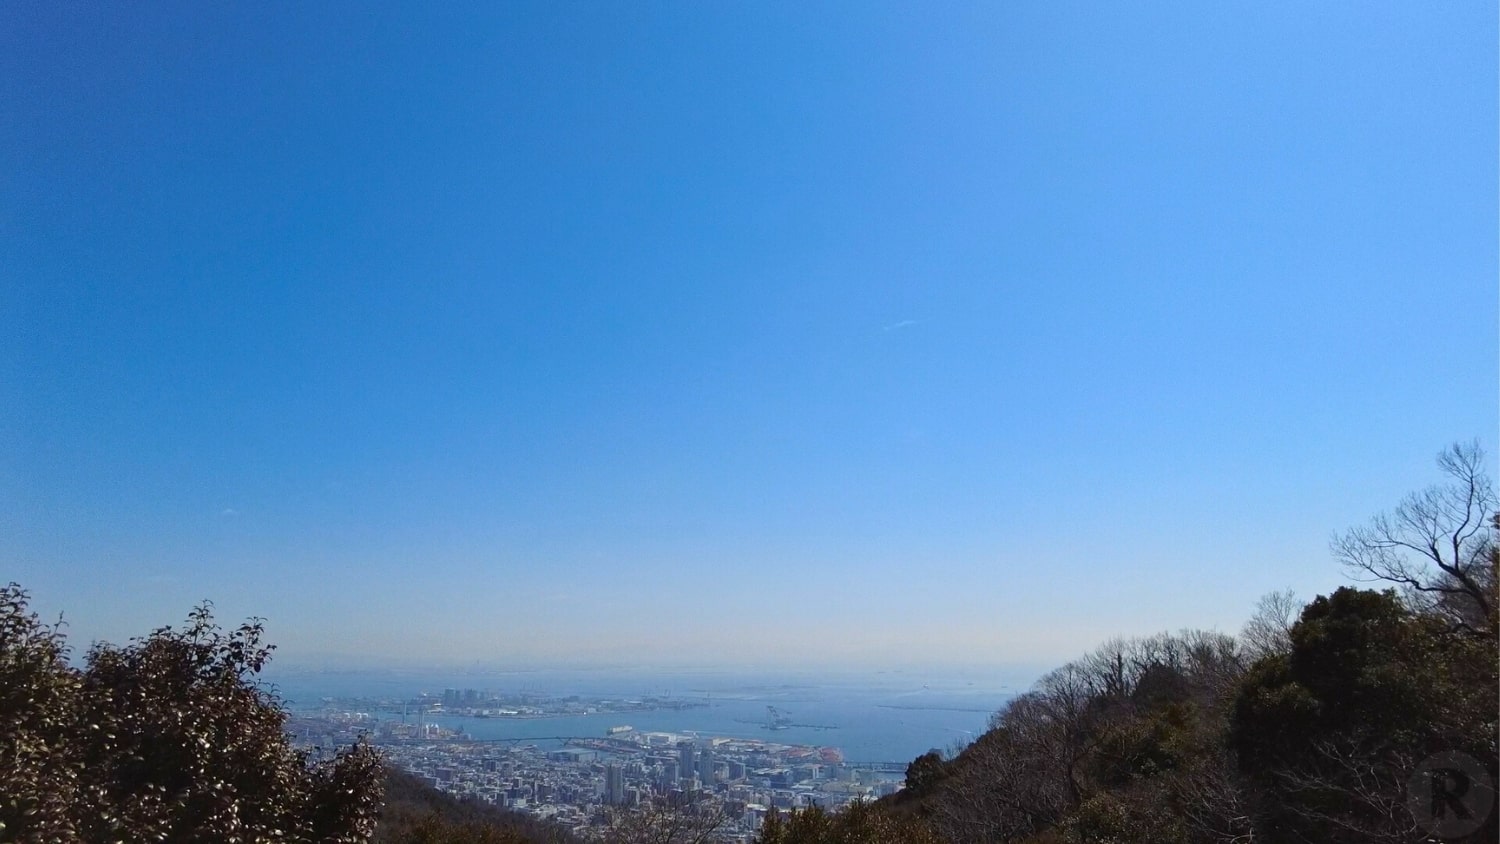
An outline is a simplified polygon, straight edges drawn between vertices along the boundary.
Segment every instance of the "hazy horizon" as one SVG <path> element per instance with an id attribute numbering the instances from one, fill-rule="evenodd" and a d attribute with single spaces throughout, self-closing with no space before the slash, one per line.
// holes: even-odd
<path id="1" fill-rule="evenodd" d="M 211 598 L 224 624 L 259 615 L 288 670 L 330 665 L 1050 666 L 1116 637 L 1190 628 L 1236 632 L 1263 593 L 1289 587 L 1306 599 L 1347 582 L 1327 551 L 1329 538 L 1439 478 L 1432 457 L 1451 442 L 1481 439 L 1495 467 L 1497 400 L 1497 14 L 1494 4 L 609 4 L 70 6 L 22 3 L 0 34 L 0 580 L 21 582 L 44 617 L 65 613 L 74 646 L 147 634 Z"/>

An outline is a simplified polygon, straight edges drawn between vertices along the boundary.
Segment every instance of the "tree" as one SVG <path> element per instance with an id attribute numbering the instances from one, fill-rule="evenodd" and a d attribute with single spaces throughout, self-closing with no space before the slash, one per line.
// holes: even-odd
<path id="1" fill-rule="evenodd" d="M 1368 525 L 1347 530 L 1332 541 L 1333 554 L 1358 579 L 1394 584 L 1414 608 L 1443 615 L 1458 628 L 1494 637 L 1496 618 L 1496 495 L 1484 468 L 1484 453 L 1477 443 L 1454 444 L 1439 454 L 1436 462 L 1447 480 L 1407 496 L 1393 511 L 1376 516 Z"/>
<path id="2" fill-rule="evenodd" d="M 1041 678 L 1031 690 L 1011 700 L 991 721 L 991 729 L 943 766 L 943 776 L 927 791 L 906 797 L 920 802 L 916 808 L 946 840 L 954 842 L 1027 841 L 1038 835 L 1057 834 L 1074 840 L 1209 841 L 1237 841 L 1248 832 L 1242 796 L 1219 740 L 1222 711 L 1244 668 L 1244 660 L 1234 639 L 1211 631 L 1185 631 L 1133 639 L 1116 639 Z"/>
<path id="3" fill-rule="evenodd" d="M 716 834 L 731 822 L 728 812 L 722 801 L 709 804 L 692 803 L 672 805 L 664 799 L 655 799 L 635 808 L 618 812 L 611 820 L 608 840 L 617 844 L 703 844 L 715 840 Z"/>
<path id="4" fill-rule="evenodd" d="M 1263 788 L 1262 830 L 1267 841 L 1402 842 L 1425 840 L 1420 822 L 1408 810 L 1406 786 L 1422 759 L 1453 750 L 1475 759 L 1494 776 L 1497 696 L 1494 651 L 1485 640 L 1455 633 L 1443 618 L 1414 612 L 1393 593 L 1342 588 L 1309 604 L 1292 631 L 1290 652 L 1262 659 L 1248 674 L 1232 709 L 1229 738 L 1242 770 Z M 1472 841 L 1495 841 L 1496 828 L 1493 819 Z"/>
<path id="5" fill-rule="evenodd" d="M 64 841 L 74 837 L 73 810 L 78 803 L 77 766 L 69 751 L 76 727 L 79 677 L 67 667 L 67 645 L 57 625 L 45 625 L 27 609 L 27 595 L 14 584 L 0 590 L 0 839 Z"/>
<path id="6" fill-rule="evenodd" d="M 896 816 L 876 805 L 857 800 L 839 812 L 829 812 L 815 806 L 789 812 L 785 819 L 773 809 L 767 816 L 756 840 L 757 844 L 937 844 L 939 840 L 932 831 L 916 819 Z"/>
<path id="7" fill-rule="evenodd" d="M 1240 640 L 1248 658 L 1252 661 L 1265 657 L 1288 652 L 1291 647 L 1290 632 L 1303 606 L 1290 589 L 1268 593 L 1259 599 L 1254 613 L 1246 623 L 1240 635 Z"/>
<path id="8" fill-rule="evenodd" d="M 474 798 L 460 798 L 428 786 L 409 773 L 389 767 L 386 773 L 385 802 L 373 840 L 377 844 L 578 844 L 578 839 L 564 829 L 522 813 L 502 808 Z"/>
<path id="9" fill-rule="evenodd" d="M 934 749 L 918 757 L 908 764 L 905 775 L 905 788 L 918 796 L 929 793 L 946 775 L 945 765 L 940 752 Z"/>
<path id="10" fill-rule="evenodd" d="M 67 645 L 58 627 L 43 625 L 27 608 L 29 595 L 14 583 L 0 590 L 0 838 L 19 841 L 98 842 L 129 840 L 175 842 L 281 841 L 286 842 L 364 842 L 370 837 L 380 808 L 383 771 L 377 752 L 363 742 L 329 761 L 314 764 L 290 743 L 278 699 L 255 681 L 273 649 L 262 642 L 263 622 L 254 619 L 227 633 L 214 622 L 210 604 L 196 607 L 183 630 L 164 627 L 122 646 L 94 644 L 81 671 L 66 664 Z"/>

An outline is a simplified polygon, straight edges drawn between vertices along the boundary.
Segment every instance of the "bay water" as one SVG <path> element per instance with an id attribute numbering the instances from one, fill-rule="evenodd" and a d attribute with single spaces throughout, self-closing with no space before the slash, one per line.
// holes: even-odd
<path id="1" fill-rule="evenodd" d="M 848 762 L 858 764 L 904 763 L 931 749 L 948 751 L 969 743 L 986 729 L 990 718 L 1014 693 L 1004 674 L 984 671 L 901 671 L 857 673 L 538 669 L 522 671 L 482 671 L 448 672 L 417 670 L 287 672 L 270 677 L 290 710 L 317 708 L 328 698 L 406 700 L 452 689 L 551 697 L 579 696 L 583 700 L 655 698 L 695 705 L 687 708 L 528 718 L 482 718 L 447 715 L 428 715 L 425 720 L 463 731 L 477 740 L 550 740 L 554 737 L 603 737 L 611 727 L 629 726 L 639 730 L 744 738 L 839 748 Z M 784 729 L 768 730 L 771 705 L 792 724 Z M 380 718 L 401 718 L 399 712 L 378 712 Z"/>

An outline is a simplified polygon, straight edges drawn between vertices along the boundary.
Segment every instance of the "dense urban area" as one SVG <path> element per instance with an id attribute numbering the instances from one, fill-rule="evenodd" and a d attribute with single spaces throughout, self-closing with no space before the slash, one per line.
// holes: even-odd
<path id="1" fill-rule="evenodd" d="M 835 809 L 893 794 L 901 788 L 903 773 L 878 765 L 847 765 L 838 748 L 780 743 L 766 739 L 638 730 L 623 723 L 596 737 L 479 740 L 428 718 L 440 714 L 485 718 L 553 717 L 565 724 L 567 716 L 697 706 L 703 704 L 666 699 L 610 700 L 491 694 L 472 690 L 446 689 L 441 698 L 422 697 L 409 701 L 327 701 L 317 709 L 294 714 L 287 725 L 294 738 L 308 749 L 346 747 L 362 738 L 381 750 L 387 762 L 434 788 L 460 798 L 471 798 L 558 825 L 586 838 L 607 836 L 621 811 L 651 805 L 662 805 L 716 819 L 715 841 L 751 841 L 769 811 L 811 807 Z M 777 728 L 774 708 L 765 729 Z"/>

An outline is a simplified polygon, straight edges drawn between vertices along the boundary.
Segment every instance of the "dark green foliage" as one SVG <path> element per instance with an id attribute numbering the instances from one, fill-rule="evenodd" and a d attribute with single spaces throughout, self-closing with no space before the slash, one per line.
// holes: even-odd
<path id="1" fill-rule="evenodd" d="M 1141 673 L 1130 696 L 1133 704 L 1138 708 L 1148 710 L 1187 702 L 1193 698 L 1193 692 L 1189 678 L 1179 669 L 1159 663 L 1150 663 Z"/>
<path id="2" fill-rule="evenodd" d="M 1467 631 L 1458 631 L 1441 615 L 1412 612 L 1392 593 L 1343 588 L 1310 604 L 1292 631 L 1292 652 L 1263 660 L 1248 674 L 1234 705 L 1229 735 L 1243 772 L 1263 791 L 1264 834 L 1269 841 L 1313 839 L 1323 841 L 1418 840 L 1422 830 L 1405 808 L 1405 784 L 1419 761 L 1435 753 L 1459 750 L 1494 772 L 1497 698 L 1494 647 Z M 1476 840 L 1495 840 L 1494 819 Z"/>
<path id="3" fill-rule="evenodd" d="M 386 803 L 373 839 L 378 844 L 570 844 L 577 839 L 565 831 L 520 814 L 472 800 L 461 800 L 431 788 L 410 775 L 397 770 L 389 770 L 386 779 Z"/>
<path id="4" fill-rule="evenodd" d="M 1197 725 L 1192 722 L 1192 708 L 1190 704 L 1168 704 L 1162 707 L 1140 711 L 1132 717 L 1122 718 L 1101 730 L 1094 751 L 1090 754 L 1088 770 L 1091 780 L 1106 788 L 1127 786 L 1135 782 L 1178 769 L 1196 749 L 1193 739 Z"/>
<path id="5" fill-rule="evenodd" d="M 1245 765 L 1253 767 L 1275 766 L 1306 754 L 1310 742 L 1337 733 L 1365 743 L 1409 740 L 1405 733 L 1428 722 L 1427 690 L 1441 677 L 1432 676 L 1437 641 L 1430 625 L 1410 616 L 1393 594 L 1342 588 L 1329 597 L 1318 597 L 1307 608 L 1292 632 L 1293 652 L 1264 660 L 1253 667 L 1235 704 L 1232 743 Z"/>
<path id="6" fill-rule="evenodd" d="M 1190 840 L 1183 819 L 1169 803 L 1153 799 L 1153 795 L 1105 791 L 1086 799 L 1059 827 L 1062 840 L 1068 844 L 1132 844 L 1136 842 L 1152 842 L 1156 844 L 1185 844 Z"/>
<path id="7" fill-rule="evenodd" d="M 27 609 L 26 594 L 13 584 L 0 591 L 0 840 L 66 840 L 73 835 L 74 810 L 78 802 L 78 766 L 67 751 L 76 734 L 79 675 L 66 667 L 67 645 L 56 627 L 45 625 Z"/>
<path id="8" fill-rule="evenodd" d="M 905 788 L 915 796 L 929 794 L 947 775 L 946 766 L 939 751 L 932 750 L 914 759 L 908 766 L 905 775 Z"/>
<path id="9" fill-rule="evenodd" d="M 375 751 L 362 743 L 333 760 L 313 765 L 289 743 L 277 699 L 253 681 L 271 654 L 256 620 L 227 633 L 215 624 L 207 604 L 194 611 L 185 630 L 163 628 L 121 647 L 99 644 L 91 648 L 82 671 L 66 665 L 63 635 L 27 611 L 27 594 L 13 583 L 0 593 L 0 840 L 48 842 L 215 842 L 224 841 L 357 842 L 368 840 L 381 801 L 381 767 Z"/>

